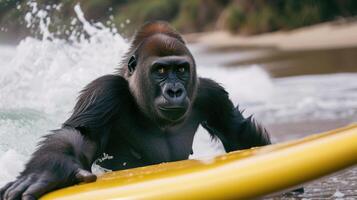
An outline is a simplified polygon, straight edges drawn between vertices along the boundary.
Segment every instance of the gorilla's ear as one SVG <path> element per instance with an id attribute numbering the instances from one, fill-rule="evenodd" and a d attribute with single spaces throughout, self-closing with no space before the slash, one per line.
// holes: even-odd
<path id="1" fill-rule="evenodd" d="M 133 73 L 136 67 L 137 63 L 135 55 L 132 55 L 129 60 L 128 63 L 128 68 L 130 73 Z"/>

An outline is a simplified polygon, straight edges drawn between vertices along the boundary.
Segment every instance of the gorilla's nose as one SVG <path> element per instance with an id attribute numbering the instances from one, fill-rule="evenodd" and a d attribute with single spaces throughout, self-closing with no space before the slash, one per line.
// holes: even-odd
<path id="1" fill-rule="evenodd" d="M 181 84 L 167 84 L 164 89 L 163 94 L 163 95 L 167 101 L 171 104 L 176 105 L 174 106 L 178 105 L 178 106 L 183 102 L 186 97 L 186 92 L 184 86 Z"/>

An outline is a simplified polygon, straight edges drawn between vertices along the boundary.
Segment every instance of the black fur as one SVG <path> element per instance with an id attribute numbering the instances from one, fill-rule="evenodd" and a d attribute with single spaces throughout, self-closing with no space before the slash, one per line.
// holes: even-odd
<path id="1" fill-rule="evenodd" d="M 195 102 L 195 106 L 201 112 L 204 117 L 204 121 L 202 123 L 203 127 L 207 129 L 211 135 L 219 137 L 223 144 L 227 152 L 241 149 L 245 149 L 253 147 L 266 145 L 271 143 L 269 135 L 266 130 L 256 123 L 252 117 L 244 118 L 238 107 L 234 108 L 233 104 L 229 99 L 228 94 L 223 87 L 212 80 L 203 78 L 200 78 L 200 81 L 197 100 Z"/>
<path id="2" fill-rule="evenodd" d="M 212 80 L 204 78 L 197 78 L 193 57 L 185 46 L 181 36 L 166 24 L 159 22 L 145 25 L 138 33 L 133 42 L 132 47 L 126 57 L 121 72 L 117 75 L 109 75 L 101 77 L 89 84 L 81 93 L 72 115 L 64 124 L 62 128 L 45 137 L 17 180 L 0 189 L 0 199 L 33 198 L 37 198 L 48 191 L 74 184 L 81 181 L 93 181 L 93 175 L 89 171 L 94 160 L 104 153 L 114 156 L 112 160 L 106 160 L 100 164 L 105 167 L 116 170 L 167 162 L 187 159 L 191 153 L 194 134 L 200 124 L 209 131 L 212 137 L 218 137 L 222 142 L 227 152 L 231 151 L 270 144 L 269 134 L 251 118 L 244 118 L 239 110 L 235 108 L 224 88 Z M 179 121 L 160 123 L 161 117 L 154 112 L 153 95 L 157 98 L 162 98 L 160 87 L 154 87 L 155 83 L 147 75 L 151 70 L 148 60 L 158 52 L 161 57 L 174 55 L 175 59 L 187 61 L 189 65 L 189 76 L 180 80 L 181 87 L 187 94 L 188 103 L 185 108 L 186 112 L 182 114 Z M 135 67 L 132 59 L 128 66 L 129 58 L 141 51 L 140 56 L 135 56 Z M 168 81 L 160 82 L 161 85 L 165 85 Z M 179 83 L 176 79 L 172 87 Z M 166 54 L 162 54 L 166 50 Z"/>

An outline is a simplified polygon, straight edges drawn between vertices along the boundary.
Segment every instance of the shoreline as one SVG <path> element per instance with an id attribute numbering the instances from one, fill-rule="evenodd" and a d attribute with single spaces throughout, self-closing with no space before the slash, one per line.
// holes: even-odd
<path id="1" fill-rule="evenodd" d="M 321 74 L 351 72 L 357 72 L 357 63 L 355 58 L 357 57 L 357 21 L 343 23 L 333 22 L 328 22 L 289 31 L 281 31 L 252 36 L 246 36 L 232 35 L 227 32 L 222 31 L 192 34 L 183 36 L 190 43 L 199 43 L 205 46 L 206 52 L 208 54 L 220 53 L 221 54 L 234 52 L 238 55 L 236 59 L 223 63 L 223 67 L 245 67 L 256 64 L 260 65 L 265 70 L 273 77 L 282 77 L 312 74 Z"/>
<path id="2" fill-rule="evenodd" d="M 232 48 L 236 47 L 241 48 L 266 48 L 273 47 L 282 50 L 330 49 L 352 47 L 357 47 L 357 39 L 356 35 L 357 31 L 357 21 L 342 22 L 336 21 L 332 21 L 286 31 L 279 31 L 255 35 L 249 36 L 233 35 L 226 31 L 216 31 L 212 32 L 196 33 L 184 35 L 184 38 L 190 43 L 200 42 L 206 44 L 211 48 L 221 48 L 220 50 L 228 48 Z"/>

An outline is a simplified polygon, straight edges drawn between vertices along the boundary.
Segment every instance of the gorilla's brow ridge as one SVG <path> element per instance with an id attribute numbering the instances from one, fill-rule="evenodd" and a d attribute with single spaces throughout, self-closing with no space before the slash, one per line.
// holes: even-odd
<path id="1" fill-rule="evenodd" d="M 159 34 L 155 34 L 148 38 L 147 39 L 142 45 L 146 51 L 150 52 L 150 54 L 155 55 L 163 56 L 172 55 L 182 55 L 186 53 L 187 51 L 184 44 L 177 39 L 165 34 L 157 33 Z"/>

